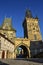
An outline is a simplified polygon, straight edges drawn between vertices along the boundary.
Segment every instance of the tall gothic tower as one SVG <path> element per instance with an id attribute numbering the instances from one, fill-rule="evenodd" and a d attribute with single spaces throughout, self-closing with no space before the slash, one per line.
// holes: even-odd
<path id="1" fill-rule="evenodd" d="M 35 19 L 32 15 L 31 11 L 29 9 L 28 11 L 27 9 L 26 14 L 23 24 L 24 33 L 24 37 L 26 37 L 30 39 L 31 40 L 42 40 L 40 32 L 39 24 L 38 17 L 35 17 Z"/>

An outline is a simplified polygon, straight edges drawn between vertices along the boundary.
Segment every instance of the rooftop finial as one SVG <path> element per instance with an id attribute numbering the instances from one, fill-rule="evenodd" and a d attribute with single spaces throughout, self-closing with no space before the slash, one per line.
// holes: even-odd
<path id="1" fill-rule="evenodd" d="M 35 19 L 38 19 L 38 16 L 36 15 Z"/>
<path id="2" fill-rule="evenodd" d="M 28 8 L 26 11 L 26 17 L 28 18 L 32 18 L 32 14 L 30 10 Z"/>

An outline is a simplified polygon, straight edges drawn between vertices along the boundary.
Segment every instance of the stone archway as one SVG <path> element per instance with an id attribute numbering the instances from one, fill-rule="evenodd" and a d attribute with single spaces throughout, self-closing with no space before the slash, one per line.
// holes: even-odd
<path id="1" fill-rule="evenodd" d="M 29 55 L 28 46 L 24 44 L 20 44 L 19 46 L 18 44 L 15 50 L 18 50 L 16 49 L 21 48 L 20 54 L 21 53 L 20 55 L 19 53 L 18 57 L 16 52 L 16 58 L 27 58 L 28 57 L 29 59 Z"/>

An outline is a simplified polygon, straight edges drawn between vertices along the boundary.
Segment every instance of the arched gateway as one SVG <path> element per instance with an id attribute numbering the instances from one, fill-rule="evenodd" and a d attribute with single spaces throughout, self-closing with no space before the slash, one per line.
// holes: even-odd
<path id="1" fill-rule="evenodd" d="M 16 53 L 16 58 L 27 58 L 28 57 L 29 59 L 29 55 L 28 46 L 24 44 L 20 44 L 19 46 L 18 44 L 15 50 L 17 50 L 18 53 Z"/>
<path id="2" fill-rule="evenodd" d="M 26 37 L 25 39 L 20 38 L 22 39 L 18 38 L 20 39 L 16 38 L 15 41 L 16 42 L 14 46 L 15 47 L 14 52 L 16 58 L 29 58 L 30 56 L 30 49 L 29 48 L 30 44 L 29 39 L 28 41 Z"/>

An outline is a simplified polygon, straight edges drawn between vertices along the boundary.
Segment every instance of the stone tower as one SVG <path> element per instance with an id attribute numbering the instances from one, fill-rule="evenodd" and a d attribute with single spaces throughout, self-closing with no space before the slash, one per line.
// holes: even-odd
<path id="1" fill-rule="evenodd" d="M 5 18 L 3 23 L 2 28 L 7 30 L 11 30 L 12 26 L 12 19 L 10 18 Z"/>
<path id="2" fill-rule="evenodd" d="M 12 40 L 15 36 L 16 38 L 16 30 L 12 28 L 12 19 L 10 18 L 5 18 L 1 28 L 0 27 L 0 32 L 6 36 L 7 37 L 9 37 L 7 38 Z"/>
<path id="3" fill-rule="evenodd" d="M 40 33 L 39 22 L 38 17 L 35 17 L 35 19 L 32 15 L 31 11 L 29 9 L 28 11 L 27 9 L 26 14 L 23 24 L 24 33 L 24 37 L 29 38 L 31 40 L 42 40 L 41 34 Z"/>

